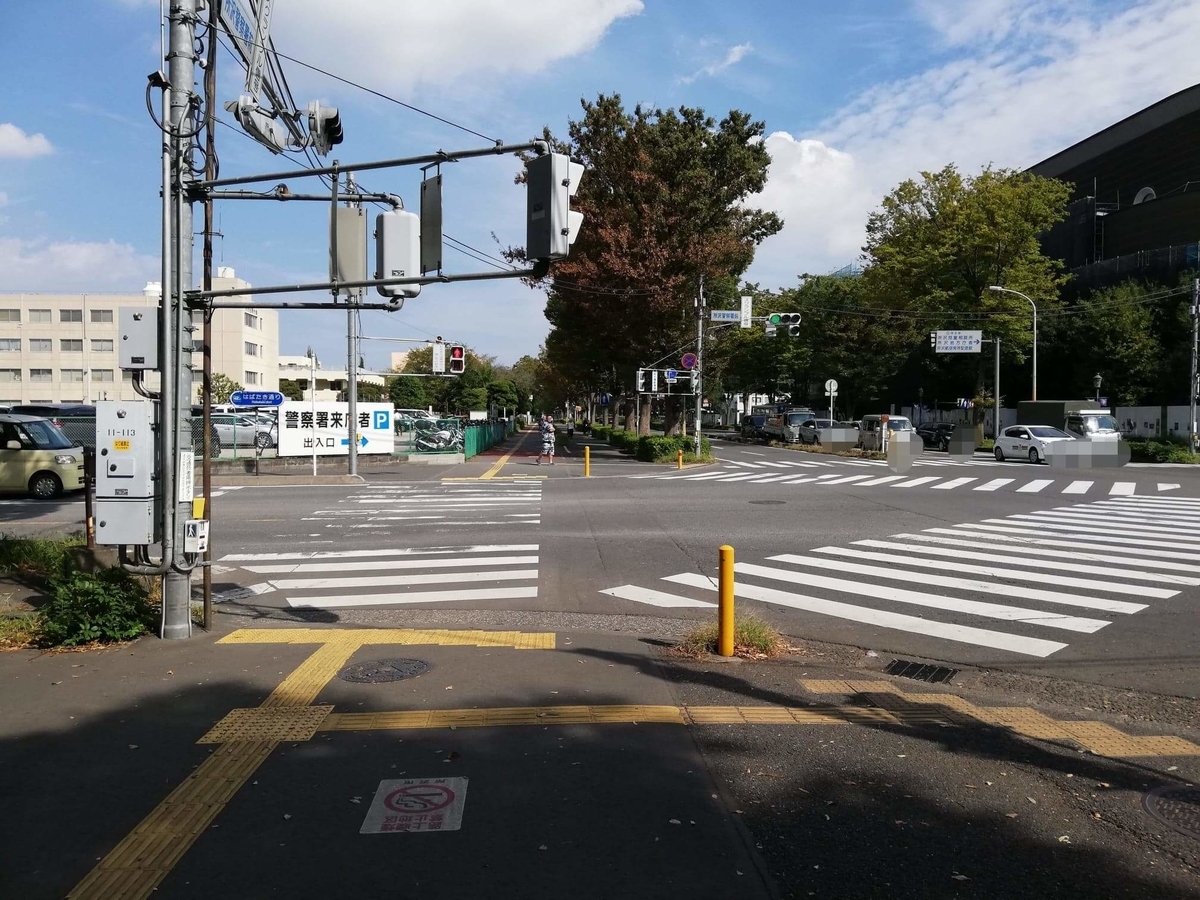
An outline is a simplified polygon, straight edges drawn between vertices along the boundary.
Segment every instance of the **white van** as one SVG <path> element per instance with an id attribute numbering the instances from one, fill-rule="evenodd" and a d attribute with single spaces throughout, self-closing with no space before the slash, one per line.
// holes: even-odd
<path id="1" fill-rule="evenodd" d="M 889 442 L 897 433 L 910 432 L 914 430 L 910 420 L 900 416 L 878 415 L 870 415 L 863 418 L 859 424 L 859 435 L 857 448 L 868 451 L 883 451 L 883 435 L 885 428 L 889 434 L 888 438 Z"/>

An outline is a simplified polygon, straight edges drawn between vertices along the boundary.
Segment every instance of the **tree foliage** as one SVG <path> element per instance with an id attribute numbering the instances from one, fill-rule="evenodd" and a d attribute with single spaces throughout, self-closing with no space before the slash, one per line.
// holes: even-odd
<path id="1" fill-rule="evenodd" d="M 212 374 L 210 381 L 212 399 L 215 404 L 227 404 L 233 392 L 243 390 L 242 385 L 223 373 L 217 372 Z"/>
<path id="2" fill-rule="evenodd" d="M 304 400 L 303 396 L 304 392 L 298 380 L 290 379 L 280 379 L 279 384 L 279 391 L 283 394 L 286 399 L 297 401 Z"/>

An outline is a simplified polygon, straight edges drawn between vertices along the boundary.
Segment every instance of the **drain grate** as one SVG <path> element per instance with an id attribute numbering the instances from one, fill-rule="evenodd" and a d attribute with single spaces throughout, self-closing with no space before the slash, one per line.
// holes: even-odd
<path id="1" fill-rule="evenodd" d="M 1200 788 L 1185 786 L 1164 786 L 1150 791 L 1143 796 L 1143 807 L 1150 816 L 1159 822 L 1186 836 L 1200 840 Z"/>
<path id="2" fill-rule="evenodd" d="M 748 502 L 752 505 L 784 505 L 787 501 L 777 500 L 752 500 Z"/>
<path id="3" fill-rule="evenodd" d="M 885 670 L 887 674 L 911 679 L 933 684 L 947 683 L 960 671 L 946 667 L 897 659 L 891 662 Z"/>
<path id="4" fill-rule="evenodd" d="M 390 658 L 349 665 L 341 670 L 337 675 L 341 680 L 352 683 L 371 684 L 388 683 L 419 676 L 429 671 L 431 667 L 429 663 L 416 659 Z"/>

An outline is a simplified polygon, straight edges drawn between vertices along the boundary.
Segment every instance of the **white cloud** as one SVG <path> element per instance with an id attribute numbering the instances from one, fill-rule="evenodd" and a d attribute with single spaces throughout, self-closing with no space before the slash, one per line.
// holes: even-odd
<path id="1" fill-rule="evenodd" d="M 420 85 L 444 86 L 463 77 L 489 74 L 531 74 L 596 47 L 614 21 L 641 13 L 643 0 L 573 0 L 569 5 L 557 0 L 526 0 L 520 4 L 490 0 L 446 0 L 424 3 L 398 3 L 393 0 L 341 0 L 332 16 L 328 0 L 293 0 L 277 6 L 272 19 L 272 33 L 277 49 L 379 90 L 407 95 Z"/>
<path id="2" fill-rule="evenodd" d="M 678 79 L 681 84 L 690 84 L 702 77 L 713 77 L 727 70 L 741 61 L 754 49 L 751 43 L 741 43 L 729 48 L 722 59 L 704 66 L 692 74 Z"/>
<path id="3" fill-rule="evenodd" d="M 0 122 L 0 159 L 7 158 L 31 158 L 49 154 L 54 151 L 51 142 L 41 133 L 30 135 L 14 124 Z"/>
<path id="4" fill-rule="evenodd" d="M 791 284 L 798 272 L 826 272 L 856 259 L 864 239 L 866 216 L 898 181 L 953 162 L 968 173 L 987 163 L 1024 168 L 1167 96 L 1200 81 L 1200 0 L 1146 0 L 1120 12 L 1081 5 L 1067 8 L 1056 0 L 1027 0 L 1015 6 L 987 1 L 981 5 L 1016 10 L 1004 24 L 992 27 L 986 14 L 964 13 L 962 3 L 950 7 L 947 0 L 924 0 L 922 6 L 938 36 L 959 46 L 954 59 L 898 82 L 879 84 L 863 92 L 804 142 L 780 131 L 766 138 L 775 161 L 760 205 L 779 211 L 785 220 L 784 232 L 765 241 L 750 275 L 768 284 Z"/>
<path id="5" fill-rule="evenodd" d="M 160 269 L 159 258 L 138 254 L 132 245 L 111 240 L 104 242 L 53 242 L 44 240 L 0 237 L 0 291 L 112 290 L 134 292 L 140 291 L 147 280 L 156 280 Z"/>

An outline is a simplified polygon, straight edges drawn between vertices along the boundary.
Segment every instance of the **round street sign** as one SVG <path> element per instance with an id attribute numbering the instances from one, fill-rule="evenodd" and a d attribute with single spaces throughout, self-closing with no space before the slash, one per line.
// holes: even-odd
<path id="1" fill-rule="evenodd" d="M 825 383 L 825 388 L 826 392 L 831 393 L 835 393 L 838 388 L 838 382 L 834 379 L 830 378 Z"/>
<path id="2" fill-rule="evenodd" d="M 681 358 L 681 367 L 688 370 L 693 369 L 697 363 L 697 357 L 695 353 L 687 352 Z"/>

